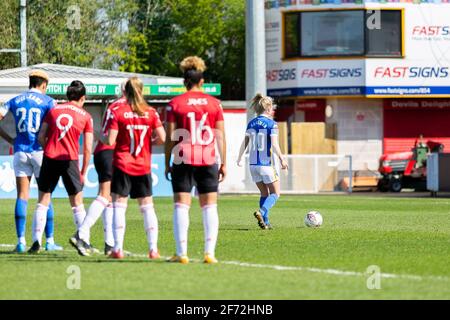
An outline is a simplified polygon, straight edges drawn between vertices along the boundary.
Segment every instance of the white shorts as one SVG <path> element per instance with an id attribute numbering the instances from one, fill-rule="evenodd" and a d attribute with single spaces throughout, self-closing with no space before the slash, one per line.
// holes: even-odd
<path id="1" fill-rule="evenodd" d="M 16 177 L 30 177 L 34 175 L 37 179 L 40 173 L 43 157 L 43 151 L 37 151 L 32 153 L 18 152 L 14 153 L 14 169 Z"/>
<path id="2" fill-rule="evenodd" d="M 250 171 L 252 178 L 253 182 L 256 183 L 262 182 L 265 184 L 269 184 L 279 180 L 279 177 L 277 172 L 274 167 L 270 166 L 259 166 L 251 165 L 250 167 Z"/>

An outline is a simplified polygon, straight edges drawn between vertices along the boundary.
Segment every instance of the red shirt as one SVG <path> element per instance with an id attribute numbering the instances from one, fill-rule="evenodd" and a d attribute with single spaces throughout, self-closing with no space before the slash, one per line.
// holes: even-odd
<path id="1" fill-rule="evenodd" d="M 167 121 L 176 124 L 176 141 L 181 141 L 173 148 L 174 160 L 175 164 L 185 163 L 194 166 L 204 166 L 211 165 L 216 163 L 215 154 L 215 142 L 216 138 L 215 131 L 217 122 L 224 120 L 223 116 L 223 112 L 220 101 L 213 97 L 202 92 L 193 91 L 189 91 L 171 100 L 167 109 Z"/>
<path id="2" fill-rule="evenodd" d="M 49 158 L 56 160 L 79 160 L 79 138 L 82 133 L 93 133 L 93 121 L 91 115 L 85 110 L 70 103 L 65 104 L 58 105 L 49 111 L 44 120 L 44 122 L 48 124 L 47 139 L 47 143 L 44 150 L 44 155 Z"/>
<path id="3" fill-rule="evenodd" d="M 120 98 L 109 105 L 105 113 L 102 121 L 102 125 L 101 134 L 106 137 L 108 135 L 108 131 L 107 129 L 109 125 L 109 123 L 113 116 L 113 111 L 119 108 L 122 104 L 126 104 L 127 102 L 125 98 Z M 114 150 L 115 146 L 109 146 L 104 144 L 100 141 L 99 140 L 95 149 L 94 154 L 96 154 L 102 151 L 107 150 Z"/>
<path id="4" fill-rule="evenodd" d="M 113 116 L 108 126 L 108 129 L 118 130 L 118 134 L 113 159 L 113 165 L 127 174 L 133 176 L 142 176 L 151 173 L 151 147 L 153 130 L 162 126 L 159 116 L 154 108 L 149 107 L 142 117 L 133 112 L 130 104 L 124 103 L 120 107 L 113 111 Z"/>

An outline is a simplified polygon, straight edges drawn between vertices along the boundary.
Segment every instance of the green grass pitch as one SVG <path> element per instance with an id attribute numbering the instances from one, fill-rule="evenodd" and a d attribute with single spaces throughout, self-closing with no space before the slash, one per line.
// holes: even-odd
<path id="1" fill-rule="evenodd" d="M 282 196 L 270 215 L 274 230 L 264 231 L 259 229 L 252 214 L 258 201 L 257 196 L 222 196 L 219 203 L 220 227 L 217 256 L 221 263 L 214 265 L 201 264 L 203 253 L 203 230 L 198 203 L 192 206 L 189 239 L 189 255 L 193 262 L 188 265 L 170 264 L 163 260 L 151 261 L 141 256 L 130 257 L 116 262 L 101 255 L 91 257 L 79 257 L 67 242 L 75 230 L 71 211 L 67 199 L 55 200 L 55 237 L 57 243 L 64 245 L 65 251 L 56 253 L 43 253 L 37 256 L 11 254 L 12 247 L 4 246 L 16 243 L 14 223 L 14 200 L 0 200 L 0 299 L 450 299 L 450 199 L 380 197 L 333 195 L 313 196 Z M 125 250 L 142 255 L 146 254 L 147 248 L 142 219 L 134 200 L 127 210 L 127 230 L 125 238 Z M 170 256 L 175 251 L 172 233 L 172 201 L 168 198 L 155 198 L 155 204 L 160 224 L 159 246 L 162 256 Z M 305 213 L 311 209 L 319 210 L 324 217 L 324 225 L 318 229 L 307 228 L 302 224 Z M 67 286 L 69 266 L 80 267 L 80 290 L 71 290 Z M 92 231 L 92 244 L 103 250 L 101 218 Z M 31 215 L 35 202 L 30 200 L 27 227 L 27 245 L 31 244 Z M 381 272 L 380 276 L 368 274 L 367 267 L 377 265 Z M 379 289 L 369 289 L 367 283 L 375 285 L 380 278 Z"/>

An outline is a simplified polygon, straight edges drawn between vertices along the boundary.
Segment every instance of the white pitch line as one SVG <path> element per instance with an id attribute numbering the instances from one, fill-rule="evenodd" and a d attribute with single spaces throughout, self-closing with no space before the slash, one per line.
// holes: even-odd
<path id="1" fill-rule="evenodd" d="M 308 267 L 294 266 L 269 265 L 261 264 L 256 264 L 234 261 L 221 261 L 222 264 L 234 265 L 242 267 L 259 268 L 264 268 L 277 270 L 282 271 L 303 271 L 315 273 L 321 273 L 339 276 L 349 276 L 366 277 L 370 274 L 360 272 L 352 271 L 347 271 L 335 269 L 325 269 Z M 420 281 L 426 278 L 433 278 L 437 280 L 449 280 L 448 278 L 442 277 L 425 277 L 414 275 L 401 275 L 385 273 L 381 273 L 379 277 L 386 278 L 400 278 L 412 280 L 416 280 Z"/>
<path id="2" fill-rule="evenodd" d="M 272 269 L 279 271 L 299 271 L 317 273 L 321 273 L 339 276 L 347 276 L 366 277 L 372 275 L 367 273 L 352 271 L 347 271 L 335 269 L 325 269 L 308 267 L 294 266 L 269 265 L 263 264 L 257 264 L 244 262 L 234 261 L 219 261 L 220 264 L 233 265 L 241 267 L 253 268 L 257 268 Z M 418 281 L 427 280 L 425 279 L 440 281 L 450 281 L 450 278 L 439 276 L 423 276 L 403 274 L 399 274 L 381 273 L 380 277 L 384 278 L 399 279 L 405 279 Z M 139 254 L 135 254 L 128 251 L 128 256 L 132 257 L 147 258 L 147 255 Z M 192 262 L 197 262 L 197 259 L 191 259 Z M 163 259 L 166 259 L 170 257 L 160 257 Z"/>
<path id="3" fill-rule="evenodd" d="M 251 263 L 235 261 L 219 261 L 219 264 L 232 265 L 248 268 L 256 268 L 271 269 L 279 271 L 298 271 L 327 274 L 339 276 L 345 276 L 366 277 L 373 274 L 354 271 L 347 271 L 335 269 L 326 269 L 309 267 L 293 266 L 272 265 Z M 450 277 L 440 276 L 423 276 L 404 274 L 381 273 L 380 277 L 384 278 L 413 280 L 418 281 L 427 280 L 446 281 L 450 281 Z M 125 256 L 140 258 L 147 258 L 148 256 L 144 254 L 138 254 L 125 251 Z M 9 244 L 0 244 L 0 247 L 9 248 L 15 247 L 15 245 Z M 196 259 L 189 259 L 193 262 L 201 261 Z M 72 252 L 74 251 L 65 249 L 64 252 Z M 160 257 L 165 260 L 170 257 Z"/>

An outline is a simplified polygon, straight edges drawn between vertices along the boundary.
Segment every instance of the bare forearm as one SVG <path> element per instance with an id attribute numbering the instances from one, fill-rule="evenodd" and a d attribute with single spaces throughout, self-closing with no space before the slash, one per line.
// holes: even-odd
<path id="1" fill-rule="evenodd" d="M 43 148 L 45 148 L 47 141 L 46 137 L 42 135 L 39 135 L 38 138 L 38 140 L 40 144 Z"/>
<path id="2" fill-rule="evenodd" d="M 89 164 L 92 152 L 93 140 L 93 133 L 85 133 L 85 139 L 83 147 L 83 164 L 81 172 L 83 176 L 86 174 Z"/>
<path id="3" fill-rule="evenodd" d="M 176 144 L 176 143 L 173 139 L 172 135 L 175 130 L 175 124 L 173 123 L 167 123 L 166 128 L 166 132 L 165 151 L 165 162 L 166 168 L 170 168 L 170 163 L 172 151 Z"/>
<path id="4" fill-rule="evenodd" d="M 244 153 L 247 148 L 249 140 L 248 136 L 246 136 L 243 141 L 241 145 L 238 157 L 238 160 L 241 160 Z"/>
<path id="5" fill-rule="evenodd" d="M 166 133 L 163 127 L 160 127 L 156 129 L 155 134 L 156 137 L 153 139 L 152 143 L 156 145 L 161 145 L 165 143 L 166 139 Z"/>
<path id="6" fill-rule="evenodd" d="M 14 143 L 14 139 L 5 131 L 1 128 L 0 129 L 0 137 L 1 137 L 5 140 L 10 144 L 13 144 Z"/>
<path id="7" fill-rule="evenodd" d="M 109 136 L 99 136 L 99 141 L 105 145 L 109 146 L 113 146 L 115 144 L 110 140 Z"/>
<path id="8" fill-rule="evenodd" d="M 221 164 L 226 165 L 226 140 L 224 135 L 217 137 L 218 148 Z"/>
<path id="9" fill-rule="evenodd" d="M 169 167 L 170 165 L 171 156 L 174 145 L 175 147 L 175 142 L 171 141 L 170 138 L 166 140 L 165 147 L 165 163 L 166 167 Z"/>
<path id="10" fill-rule="evenodd" d="M 90 161 L 91 155 L 91 151 L 93 150 L 89 150 L 85 149 L 83 153 L 83 162 L 81 172 L 82 175 L 85 175 L 87 171 Z"/>
<path id="11" fill-rule="evenodd" d="M 272 144 L 273 150 L 275 154 L 280 160 L 284 159 L 278 142 L 277 137 L 274 139 L 272 139 Z"/>

